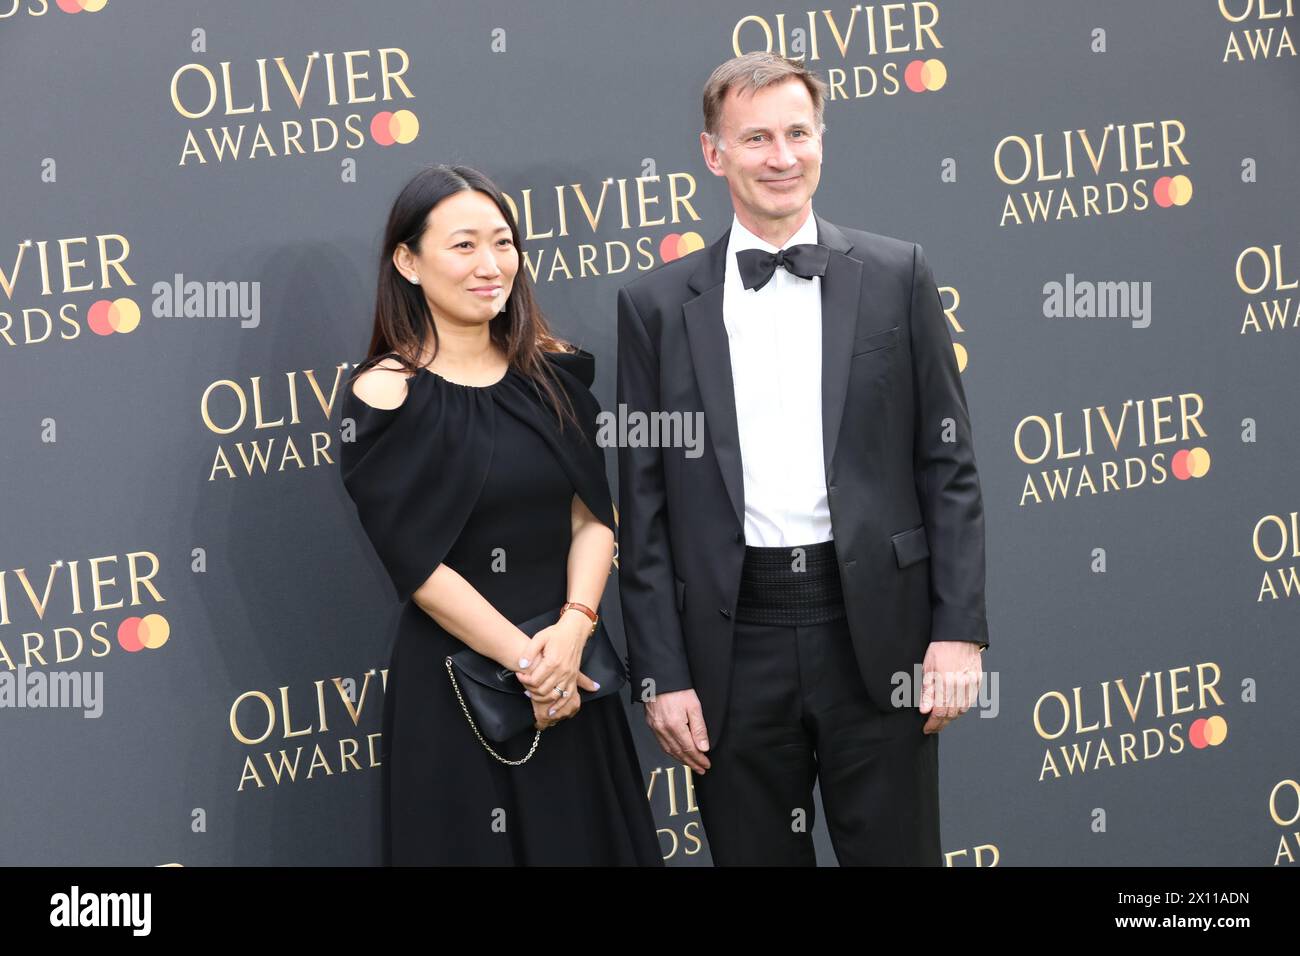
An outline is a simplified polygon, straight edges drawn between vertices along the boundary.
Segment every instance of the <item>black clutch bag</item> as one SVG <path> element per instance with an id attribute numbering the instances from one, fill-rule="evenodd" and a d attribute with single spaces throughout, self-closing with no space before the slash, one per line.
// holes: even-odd
<path id="1" fill-rule="evenodd" d="M 445 658 L 448 675 L 466 718 L 479 741 L 499 762 L 517 766 L 530 759 L 537 747 L 541 732 L 537 730 L 528 753 L 518 760 L 510 760 L 497 753 L 487 741 L 505 742 L 534 726 L 533 702 L 525 695 L 525 689 L 511 669 L 502 667 L 494 660 L 467 647 Z M 597 691 L 577 690 L 583 703 L 617 692 L 628 679 L 627 669 L 607 634 L 602 619 L 585 642 L 579 670 L 600 685 Z M 530 637 L 559 620 L 561 610 L 556 608 L 515 626 Z"/>

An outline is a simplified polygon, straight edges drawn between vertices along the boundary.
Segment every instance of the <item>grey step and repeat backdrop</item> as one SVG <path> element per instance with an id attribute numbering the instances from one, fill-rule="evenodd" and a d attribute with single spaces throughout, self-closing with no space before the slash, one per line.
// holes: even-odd
<path id="1" fill-rule="evenodd" d="M 951 866 L 1139 864 L 1292 865 L 1300 854 L 1300 753 L 1293 728 L 1300 596 L 1295 388 L 1300 332 L 1298 5 L 1291 0 L 941 0 L 812 7 L 753 0 L 645 3 L 0 0 L 0 462 L 4 471 L 0 554 L 0 862 L 8 864 L 370 864 L 378 861 L 380 712 L 395 599 L 339 482 L 336 445 L 341 376 L 365 354 L 381 225 L 397 189 L 424 163 L 469 163 L 497 179 L 518 212 L 530 272 L 555 327 L 598 357 L 597 398 L 614 407 L 615 291 L 633 276 L 710 242 L 730 225 L 729 195 L 699 155 L 700 88 L 718 61 L 758 48 L 806 57 L 832 87 L 817 209 L 833 221 L 922 243 L 935 268 L 970 404 L 987 517 L 990 696 L 942 734 L 943 848 Z M 665 856 L 672 866 L 710 862 L 689 775 L 656 748 L 638 707 L 630 710 Z M 622 638 L 613 583 L 605 607 Z M 83 688 L 82 707 L 48 706 Z M 818 816 L 819 856 L 835 861 Z"/>

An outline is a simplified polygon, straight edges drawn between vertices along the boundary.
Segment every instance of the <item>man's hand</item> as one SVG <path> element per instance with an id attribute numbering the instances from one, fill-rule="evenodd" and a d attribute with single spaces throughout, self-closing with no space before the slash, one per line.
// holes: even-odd
<path id="1" fill-rule="evenodd" d="M 980 643 L 968 641 L 937 641 L 929 643 L 923 663 L 923 686 L 919 711 L 931 714 L 923 729 L 926 734 L 939 732 L 976 702 L 982 678 Z"/>
<path id="2" fill-rule="evenodd" d="M 710 761 L 703 751 L 708 751 L 709 744 L 701 707 L 694 689 L 689 688 L 657 695 L 645 703 L 647 723 L 654 733 L 665 753 L 679 760 L 697 773 L 704 774 L 710 766 Z"/>

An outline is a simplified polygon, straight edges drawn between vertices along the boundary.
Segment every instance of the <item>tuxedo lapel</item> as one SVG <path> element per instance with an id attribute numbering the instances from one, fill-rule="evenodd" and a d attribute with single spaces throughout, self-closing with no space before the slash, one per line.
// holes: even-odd
<path id="1" fill-rule="evenodd" d="M 854 247 L 836 226 L 814 213 L 818 231 L 818 241 L 831 249 L 826 272 L 821 283 L 822 327 L 822 419 L 824 463 L 826 474 L 829 479 L 846 398 L 851 367 L 852 351 L 861 297 L 862 262 L 847 255 Z"/>
<path id="2" fill-rule="evenodd" d="M 687 283 L 699 295 L 684 302 L 683 311 L 693 365 L 716 458 L 739 524 L 744 524 L 744 485 L 730 353 L 723 313 L 723 296 L 729 229 L 705 251 Z M 836 226 L 814 213 L 819 242 L 831 249 L 826 272 L 821 281 L 822 326 L 822 414 L 824 465 L 828 477 L 845 404 L 861 291 L 862 262 L 847 255 L 854 247 Z"/>
<path id="3" fill-rule="evenodd" d="M 736 405 L 728 339 L 723 317 L 723 298 L 726 255 L 730 231 L 729 229 L 706 250 L 687 284 L 700 295 L 684 303 L 683 311 L 695 375 L 703 403 L 706 424 L 725 485 L 739 523 L 743 528 L 744 518 L 743 474 L 739 443 Z"/>

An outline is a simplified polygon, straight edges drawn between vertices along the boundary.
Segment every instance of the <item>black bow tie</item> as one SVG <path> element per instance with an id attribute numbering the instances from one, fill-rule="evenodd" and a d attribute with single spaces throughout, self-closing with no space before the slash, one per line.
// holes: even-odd
<path id="1" fill-rule="evenodd" d="M 806 278 L 825 275 L 830 250 L 827 246 L 819 244 L 799 244 L 772 253 L 759 249 L 748 249 L 737 251 L 737 262 L 743 285 L 747 289 L 760 290 L 772 277 L 777 267 L 785 267 L 790 273 Z"/>

